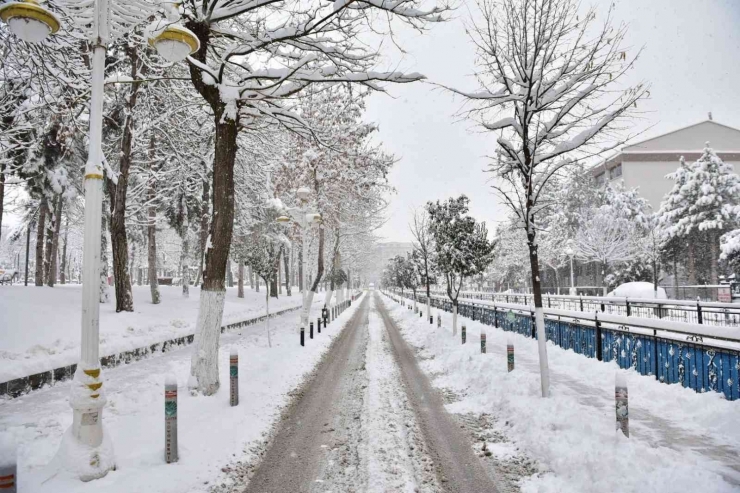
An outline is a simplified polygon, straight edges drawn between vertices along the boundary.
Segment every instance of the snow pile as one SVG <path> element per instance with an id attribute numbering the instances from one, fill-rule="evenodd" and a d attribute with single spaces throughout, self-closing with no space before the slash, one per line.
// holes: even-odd
<path id="1" fill-rule="evenodd" d="M 72 420 L 72 412 L 69 406 L 69 381 L 14 400 L 0 401 L 0 431 L 18 444 L 19 491 L 76 493 L 95 490 L 110 493 L 146 492 L 151 493 L 206 493 L 215 485 L 229 482 L 227 472 L 246 461 L 259 460 L 261 448 L 291 395 L 317 363 L 360 304 L 358 300 L 304 347 L 300 347 L 295 328 L 300 317 L 297 312 L 286 314 L 275 319 L 273 326 L 273 347 L 269 349 L 263 324 L 246 326 L 241 333 L 223 334 L 219 354 L 220 389 L 212 397 L 192 396 L 185 386 L 189 375 L 192 347 L 183 348 L 149 359 L 103 372 L 108 401 L 103 417 L 107 436 L 115 450 L 116 469 L 105 477 L 90 483 L 83 483 L 70 477 L 53 459 Z M 164 457 L 164 383 L 174 375 L 178 383 L 178 426 L 179 462 L 166 465 Z M 235 348 L 239 353 L 240 404 L 234 408 L 229 405 L 229 355 Z"/>
<path id="2" fill-rule="evenodd" d="M 0 286 L 0 382 L 77 363 L 79 359 L 81 285 L 60 285 L 53 287 Z M 191 286 L 191 297 L 182 298 L 180 286 L 160 286 L 161 304 L 152 305 L 148 286 L 133 286 L 134 312 L 115 313 L 115 303 L 100 304 L 100 354 L 103 356 L 133 349 L 194 333 L 198 310 L 200 289 Z M 245 288 L 245 298 L 239 299 L 235 288 L 227 288 L 223 325 L 265 315 L 264 291 L 257 292 Z M 271 312 L 300 306 L 302 300 L 296 289 L 293 296 L 281 296 L 270 301 Z M 319 293 L 317 303 L 323 299 L 323 293 Z"/>
<path id="3" fill-rule="evenodd" d="M 737 469 L 737 458 L 740 453 L 740 430 L 737 426 L 738 402 L 727 402 L 715 393 L 699 394 L 676 385 L 665 385 L 631 371 L 618 370 L 615 365 L 597 362 L 548 343 L 551 373 L 551 398 L 541 399 L 536 341 L 465 319 L 468 343 L 462 346 L 459 338 L 451 335 L 451 314 L 442 311 L 443 329 L 437 329 L 386 298 L 385 302 L 399 322 L 406 340 L 421 350 L 421 366 L 433 378 L 435 386 L 453 391 L 462 398 L 447 407 L 453 413 L 492 414 L 494 433 L 505 436 L 508 441 L 487 444 L 497 461 L 507 464 L 523 454 L 538 463 L 539 472 L 519 480 L 521 491 L 527 493 L 567 492 L 572 493 L 600 491 L 641 493 L 675 491 L 729 492 L 739 490 L 740 473 Z M 615 374 L 622 375 L 629 387 L 630 439 L 616 432 L 614 393 Z M 511 338 L 515 347 L 515 371 L 507 373 L 506 340 Z M 487 355 L 480 355 L 479 336 L 483 329 L 487 335 Z"/>
<path id="4" fill-rule="evenodd" d="M 657 298 L 653 283 L 647 282 L 628 282 L 620 285 L 606 295 L 610 297 L 636 298 L 645 299 L 668 299 L 665 289 L 659 286 L 657 292 Z"/>

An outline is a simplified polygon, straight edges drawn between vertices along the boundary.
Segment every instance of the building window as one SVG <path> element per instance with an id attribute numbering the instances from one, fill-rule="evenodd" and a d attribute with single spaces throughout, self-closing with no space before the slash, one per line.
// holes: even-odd
<path id="1" fill-rule="evenodd" d="M 603 184 L 605 180 L 605 173 L 603 172 L 599 173 L 595 176 L 595 182 L 599 185 Z"/>
<path id="2" fill-rule="evenodd" d="M 613 180 L 622 176 L 622 167 L 621 162 L 620 164 L 614 167 L 609 170 L 610 178 L 610 180 Z"/>

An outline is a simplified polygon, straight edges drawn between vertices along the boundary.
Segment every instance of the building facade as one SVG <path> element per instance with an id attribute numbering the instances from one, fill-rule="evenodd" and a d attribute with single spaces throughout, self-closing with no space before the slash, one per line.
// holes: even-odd
<path id="1" fill-rule="evenodd" d="M 681 155 L 689 163 L 696 161 L 701 155 L 707 142 L 724 162 L 733 165 L 736 172 L 740 169 L 740 130 L 716 122 L 711 119 L 623 147 L 619 153 L 592 169 L 592 174 L 599 183 L 611 182 L 616 183 L 622 181 L 627 189 L 638 188 L 641 196 L 648 200 L 654 212 L 659 210 L 662 199 L 673 188 L 673 181 L 665 177 L 678 169 Z"/>

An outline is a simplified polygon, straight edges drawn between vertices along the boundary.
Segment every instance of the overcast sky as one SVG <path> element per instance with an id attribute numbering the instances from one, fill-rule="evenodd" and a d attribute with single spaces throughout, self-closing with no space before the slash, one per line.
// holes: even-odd
<path id="1" fill-rule="evenodd" d="M 656 135 L 704 120 L 710 110 L 716 121 L 740 128 L 740 0 L 583 0 L 584 5 L 594 4 L 602 11 L 614 2 L 618 21 L 628 23 L 627 44 L 634 51 L 643 46 L 644 51 L 630 77 L 636 81 L 643 79 L 651 84 L 651 98 L 639 108 L 647 111 L 646 120 L 635 123 L 642 128 L 652 127 L 642 138 Z M 397 192 L 391 199 L 387 222 L 379 232 L 385 241 L 411 241 L 408 225 L 412 211 L 430 200 L 444 199 L 464 193 L 471 198 L 471 212 L 477 219 L 487 221 L 490 229 L 507 214 L 487 184 L 489 174 L 482 172 L 486 165 L 485 155 L 495 151 L 495 136 L 478 133 L 468 122 L 455 122 L 454 113 L 460 108 L 460 101 L 430 85 L 418 83 L 389 87 L 389 95 L 375 94 L 370 99 L 366 117 L 380 126 L 379 136 L 386 149 L 401 159 L 389 177 Z M 389 44 L 385 45 L 386 64 L 405 70 L 422 72 L 431 81 L 470 90 L 475 87 L 472 77 L 474 52 L 465 31 L 469 8 L 474 9 L 474 0 L 468 0 L 455 13 L 456 18 L 422 35 L 409 31 L 400 31 L 398 37 L 407 53 L 403 55 Z"/>

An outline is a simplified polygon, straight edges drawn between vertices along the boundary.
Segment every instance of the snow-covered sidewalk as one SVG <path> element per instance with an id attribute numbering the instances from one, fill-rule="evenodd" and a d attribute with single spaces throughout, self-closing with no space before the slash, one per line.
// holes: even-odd
<path id="1" fill-rule="evenodd" d="M 76 363 L 79 358 L 81 285 L 59 285 L 53 288 L 14 285 L 0 287 L 0 382 Z M 100 306 L 100 354 L 104 356 L 141 347 L 194 333 L 199 304 L 200 288 L 191 286 L 189 298 L 182 297 L 180 286 L 160 286 L 161 304 L 152 305 L 148 286 L 133 286 L 135 312 L 115 313 L 115 304 L 113 300 Z M 244 298 L 238 298 L 236 288 L 228 288 L 223 319 L 224 324 L 255 318 L 265 314 L 265 289 L 259 292 L 246 288 Z M 270 300 L 270 312 L 300 306 L 300 295 L 296 289 L 290 297 L 285 295 Z M 317 293 L 313 301 L 322 301 L 325 293 Z"/>
<path id="2" fill-rule="evenodd" d="M 312 340 L 307 338 L 305 347 L 300 346 L 297 330 L 299 313 L 289 313 L 271 320 L 273 348 L 268 348 L 264 323 L 248 326 L 236 333 L 222 335 L 219 362 L 221 388 L 214 397 L 190 396 L 185 385 L 189 375 L 191 347 L 179 349 L 154 358 L 123 366 L 104 372 L 108 403 L 104 410 L 104 424 L 116 450 L 117 470 L 100 480 L 84 483 L 71 479 L 54 468 L 52 460 L 58 448 L 62 435 L 71 424 L 72 414 L 68 401 L 70 383 L 66 382 L 17 399 L 0 402 L 0 438 L 11 438 L 18 444 L 19 492 L 38 492 L 203 492 L 227 479 L 225 473 L 236 462 L 254 459 L 290 395 L 314 367 L 360 303 L 359 300 Z M 166 465 L 164 461 L 164 379 L 170 373 L 178 379 L 179 463 Z M 239 350 L 240 405 L 229 407 L 229 352 L 233 347 Z"/>
<path id="3" fill-rule="evenodd" d="M 615 365 L 597 362 L 548 343 L 552 387 L 550 399 L 541 399 L 536 341 L 459 317 L 460 323 L 467 326 L 467 344 L 461 345 L 460 334 L 453 338 L 451 331 L 451 314 L 442 311 L 442 330 L 436 328 L 437 309 L 432 310 L 436 320 L 433 326 L 425 319 L 389 300 L 386 304 L 401 328 L 405 339 L 420 350 L 422 369 L 434 378 L 435 386 L 453 391 L 460 398 L 447 407 L 454 413 L 492 416 L 492 428 L 487 445 L 495 460 L 504 465 L 526 459 L 535 460 L 539 469 L 536 474 L 520 478 L 519 485 L 523 492 L 640 492 L 699 491 L 703 493 L 740 491 L 740 428 L 738 424 L 739 403 L 726 401 L 716 393 L 699 394 L 676 385 L 666 385 L 632 371 L 619 370 Z M 615 431 L 614 386 L 616 372 L 623 374 L 629 386 L 631 435 L 628 439 Z M 516 370 L 507 374 L 506 351 L 507 339 L 515 344 Z M 480 334 L 483 329 L 487 335 L 487 354 L 480 355 Z"/>

